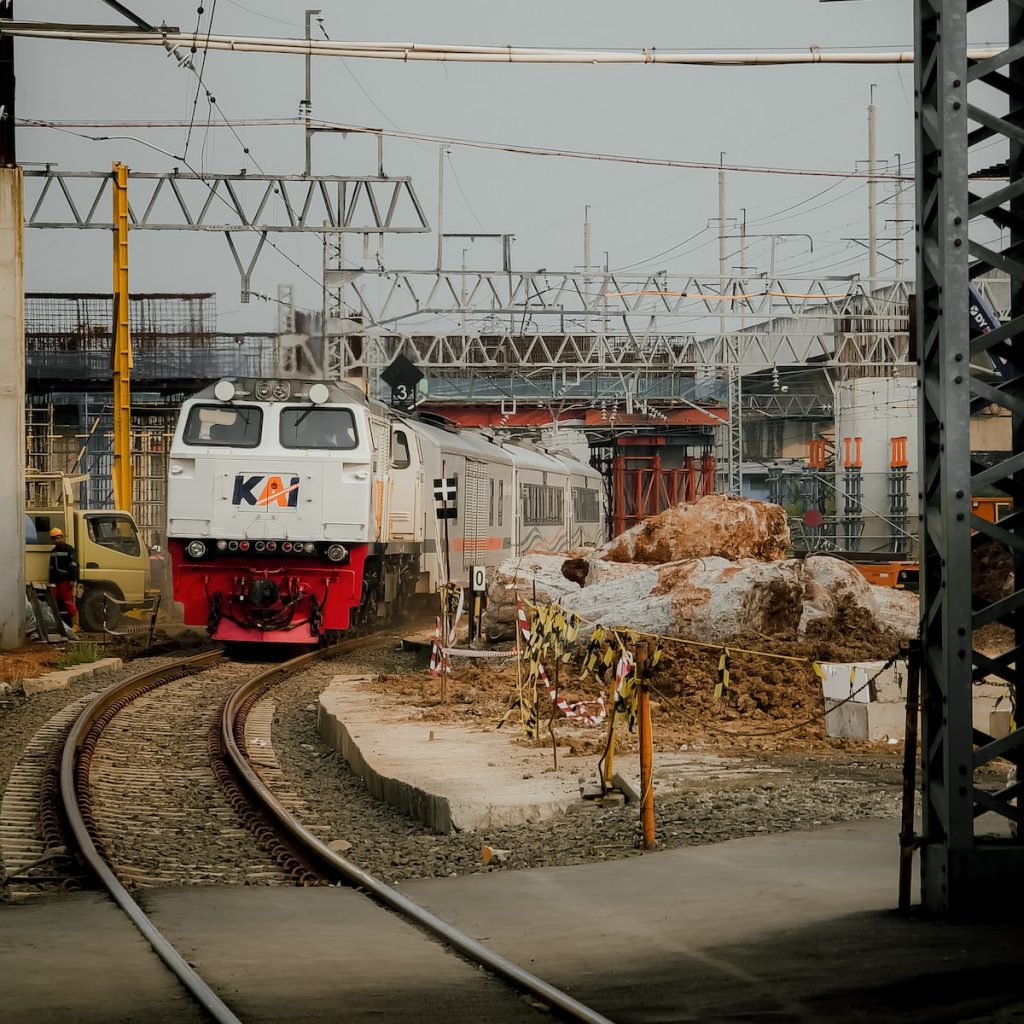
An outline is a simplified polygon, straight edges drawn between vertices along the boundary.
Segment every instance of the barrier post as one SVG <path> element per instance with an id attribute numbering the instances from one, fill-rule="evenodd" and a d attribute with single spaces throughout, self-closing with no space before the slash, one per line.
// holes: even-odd
<path id="1" fill-rule="evenodd" d="M 907 670 L 906 717 L 904 748 L 901 829 L 899 836 L 900 846 L 900 856 L 898 890 L 898 910 L 905 913 L 910 910 L 913 855 L 918 843 L 914 830 L 916 771 L 921 649 L 919 640 L 914 639 L 909 643 Z"/>
<path id="2" fill-rule="evenodd" d="M 613 671 L 609 691 L 608 716 L 608 735 L 605 754 L 602 766 L 602 786 L 606 790 L 611 788 L 614 771 L 615 725 L 615 701 L 618 683 L 617 675 Z"/>
<path id="3" fill-rule="evenodd" d="M 636 645 L 635 652 L 639 707 L 640 774 L 641 794 L 641 818 L 644 850 L 652 850 L 656 848 L 653 786 L 653 746 L 649 690 L 647 677 L 648 671 L 648 643 L 640 640 Z"/>

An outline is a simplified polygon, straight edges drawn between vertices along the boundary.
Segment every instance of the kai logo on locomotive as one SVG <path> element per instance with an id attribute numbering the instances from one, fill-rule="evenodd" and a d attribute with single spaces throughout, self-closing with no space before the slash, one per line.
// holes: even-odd
<path id="1" fill-rule="evenodd" d="M 297 475 L 237 473 L 234 480 L 232 504 L 239 507 L 250 506 L 259 509 L 287 510 L 297 508 L 300 483 L 300 477 Z"/>

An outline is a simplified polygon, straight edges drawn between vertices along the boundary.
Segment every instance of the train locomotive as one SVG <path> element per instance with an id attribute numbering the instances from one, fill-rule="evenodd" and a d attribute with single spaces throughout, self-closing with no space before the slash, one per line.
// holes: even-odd
<path id="1" fill-rule="evenodd" d="M 467 579 L 470 565 L 494 566 L 507 557 L 601 543 L 604 539 L 603 480 L 596 470 L 567 456 L 524 444 L 501 443 L 496 437 L 422 417 L 402 414 L 370 398 L 351 382 L 225 378 L 198 393 L 183 404 L 170 450 L 168 490 L 168 542 L 175 600 L 183 603 L 185 624 L 202 625 L 218 640 L 316 644 L 331 634 L 373 623 L 402 608 L 417 594 L 433 593 L 444 578 Z M 438 517 L 434 484 L 440 480 L 447 514 Z"/>

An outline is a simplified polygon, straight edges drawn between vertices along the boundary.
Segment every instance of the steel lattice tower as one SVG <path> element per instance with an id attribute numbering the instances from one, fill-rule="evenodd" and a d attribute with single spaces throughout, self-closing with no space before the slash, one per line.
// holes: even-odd
<path id="1" fill-rule="evenodd" d="M 1020 880 L 1024 875 L 1024 845 L 1009 836 L 992 836 L 978 818 L 987 811 L 1020 823 L 1021 809 L 1011 805 L 1021 786 L 982 786 L 977 772 L 1000 756 L 1019 765 L 1024 753 L 1024 729 L 997 741 L 972 727 L 972 685 L 985 678 L 1005 680 L 1016 703 L 1018 727 L 1024 711 L 1024 667 L 1018 659 L 1024 640 L 1024 320 L 1024 8 L 1015 0 L 917 0 L 915 53 L 917 180 L 917 268 L 916 331 L 921 449 L 922 637 L 924 647 L 922 725 L 923 796 L 922 899 L 928 911 L 960 918 L 1024 907 Z M 996 267 L 1010 276 L 1009 318 L 992 333 L 971 340 L 968 325 L 968 281 Z M 972 547 L 988 537 L 1003 543 L 1014 553 L 1013 592 L 988 603 L 972 591 Z M 993 404 L 1012 416 L 1012 452 L 987 467 L 971 458 L 970 409 Z M 967 61 L 968 26 L 978 10 L 1006 10 L 1008 48 L 994 59 Z M 971 515 L 971 495 L 995 487 L 1012 496 L 1014 511 L 996 525 Z M 993 658 L 975 648 L 974 631 L 996 621 L 1015 631 L 1013 650 Z M 979 180 L 974 175 L 994 160 L 1008 153 L 1008 181 Z M 993 139 L 1002 145 L 975 157 L 974 152 Z"/>

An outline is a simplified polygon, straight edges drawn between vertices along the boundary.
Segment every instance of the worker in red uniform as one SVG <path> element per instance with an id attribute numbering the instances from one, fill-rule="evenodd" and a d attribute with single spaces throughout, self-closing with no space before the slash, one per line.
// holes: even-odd
<path id="1" fill-rule="evenodd" d="M 79 575 L 79 568 L 74 547 L 64 541 L 63 531 L 59 527 L 55 527 L 49 532 L 54 545 L 49 557 L 49 581 L 56 597 L 57 605 L 64 623 L 73 627 L 78 627 L 78 613 L 75 597 L 75 590 Z"/>

